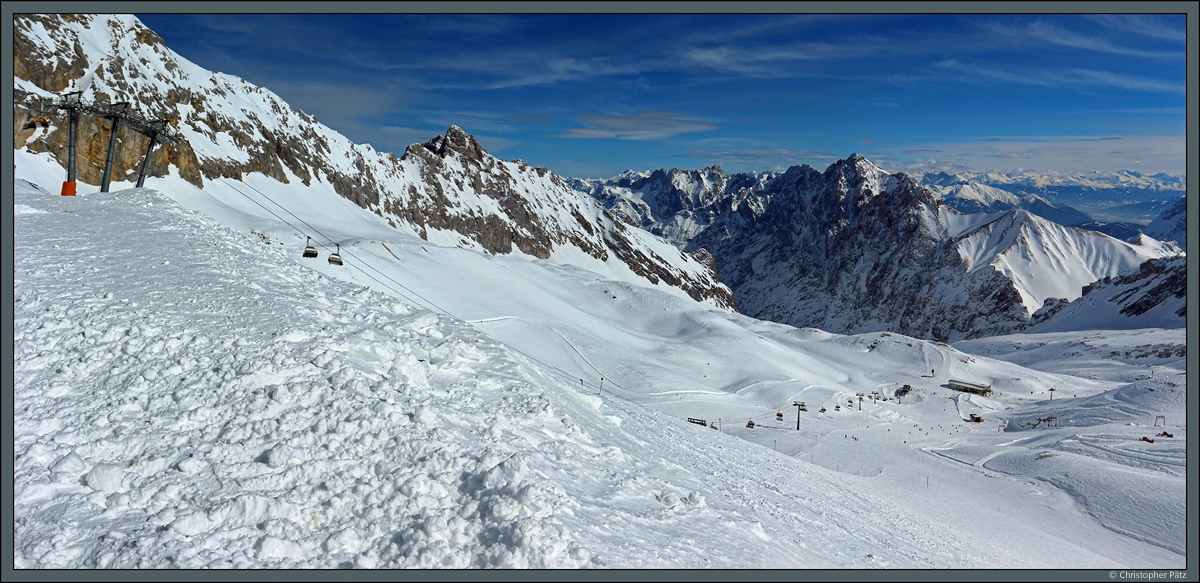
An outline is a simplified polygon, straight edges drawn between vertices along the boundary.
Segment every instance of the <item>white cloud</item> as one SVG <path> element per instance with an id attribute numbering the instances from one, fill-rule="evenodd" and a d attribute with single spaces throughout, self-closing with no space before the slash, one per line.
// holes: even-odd
<path id="1" fill-rule="evenodd" d="M 1090 15 L 1089 19 L 1102 25 L 1113 29 L 1159 39 L 1178 41 L 1186 41 L 1186 30 L 1181 26 L 1171 26 L 1155 15 L 1125 14 L 1106 14 L 1104 15 Z"/>
<path id="2" fill-rule="evenodd" d="M 937 170 L 950 171 L 974 170 L 983 171 L 1010 171 L 1020 169 L 1043 171 L 1088 172 L 1099 170 L 1138 169 L 1150 172 L 1184 173 L 1186 153 L 1186 138 L 1182 136 L 1065 136 L 1049 138 L 1015 137 L 974 142 L 924 144 L 919 147 L 905 149 L 896 157 L 896 170 L 914 173 Z"/>
<path id="3" fill-rule="evenodd" d="M 717 126 L 701 122 L 683 119 L 680 112 L 654 111 L 644 111 L 629 115 L 595 114 L 580 114 L 577 119 L 588 127 L 569 128 L 566 132 L 553 137 L 568 138 L 603 138 L 629 140 L 654 140 L 667 138 L 680 134 L 716 130 Z"/>
<path id="4" fill-rule="evenodd" d="M 1091 69 L 1025 69 L 1018 71 L 1012 71 L 963 63 L 955 60 L 943 60 L 934 65 L 940 69 L 960 72 L 981 78 L 1011 83 L 1051 87 L 1114 87 L 1142 91 L 1186 92 L 1186 86 L 1181 82 L 1149 78 Z"/>
<path id="5" fill-rule="evenodd" d="M 1146 58 L 1171 59 L 1183 58 L 1184 52 L 1182 44 L 1177 51 L 1165 51 L 1145 50 L 1118 45 L 1106 38 L 1084 35 L 1058 25 L 1041 20 L 1037 20 L 1024 26 L 1019 26 L 993 21 L 979 21 L 979 26 L 998 34 L 1019 40 L 1028 40 L 1037 44 L 1062 46 L 1103 53 Z"/>

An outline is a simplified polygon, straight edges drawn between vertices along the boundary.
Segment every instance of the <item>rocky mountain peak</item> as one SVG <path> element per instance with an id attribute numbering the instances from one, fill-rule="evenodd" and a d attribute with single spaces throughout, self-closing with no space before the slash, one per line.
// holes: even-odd
<path id="1" fill-rule="evenodd" d="M 438 136 L 422 144 L 424 148 L 442 158 L 455 154 L 459 154 L 474 162 L 481 162 L 487 154 L 478 143 L 475 137 L 467 133 L 456 125 L 451 125 L 446 131 L 444 135 Z"/>
<path id="2" fill-rule="evenodd" d="M 131 110 L 146 119 L 166 119 L 182 141 L 154 149 L 149 176 L 176 173 L 199 189 L 209 180 L 239 180 L 249 174 L 263 174 L 284 184 L 327 185 L 337 194 L 385 219 L 392 226 L 432 241 L 503 255 L 518 251 L 529 256 L 569 263 L 641 285 L 655 286 L 722 308 L 733 308 L 732 296 L 707 266 L 675 248 L 666 249 L 650 235 L 616 222 L 599 203 L 572 189 L 546 168 L 499 160 L 486 153 L 474 137 L 455 125 L 430 141 L 408 146 L 401 158 L 356 143 L 293 108 L 272 92 L 231 75 L 207 71 L 173 52 L 132 15 L 45 15 L 14 16 L 15 114 L 21 118 L 40 114 L 29 108 L 87 74 L 95 76 L 85 100 L 98 103 L 129 102 Z M 82 115 L 77 132 L 78 181 L 96 185 L 109 138 L 106 122 Z M 60 163 L 65 162 L 66 125 L 62 115 L 50 113 L 51 127 L 15 131 L 14 148 L 51 153 Z M 112 180 L 118 183 L 136 175 L 146 138 L 119 125 Z"/>

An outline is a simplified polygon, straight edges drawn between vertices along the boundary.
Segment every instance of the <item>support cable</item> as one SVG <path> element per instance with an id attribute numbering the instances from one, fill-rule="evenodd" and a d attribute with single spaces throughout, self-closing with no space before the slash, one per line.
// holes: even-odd
<path id="1" fill-rule="evenodd" d="M 354 259 L 355 263 L 350 264 L 354 269 L 358 269 L 361 274 L 373 281 L 379 284 L 379 286 L 389 290 L 406 300 L 415 303 L 419 306 L 435 311 L 440 312 L 451 317 L 469 324 L 469 320 L 464 320 L 451 312 L 437 303 L 420 294 L 389 276 L 380 271 L 372 265 L 367 263 L 352 252 L 343 249 L 342 253 Z M 512 351 L 525 357 L 531 361 L 535 362 L 547 369 L 547 372 L 553 373 L 566 380 L 570 380 L 570 384 L 574 385 L 576 380 L 582 380 L 575 375 L 565 371 L 563 369 L 541 360 L 523 350 L 517 348 L 510 344 L 493 337 L 492 339 Z M 284 206 L 267 196 L 261 191 L 245 182 L 241 182 L 241 184 L 251 188 L 251 190 L 255 192 L 278 207 L 301 223 L 304 223 L 304 226 L 312 229 L 312 232 L 319 235 L 331 244 L 335 242 L 330 236 L 323 233 L 318 229 L 294 214 Z M 240 191 L 227 180 L 222 178 L 221 180 L 232 190 L 264 210 L 294 230 L 298 234 L 308 236 L 301 229 L 291 222 L 287 220 L 254 199 L 244 192 Z M 399 290 L 381 281 L 364 270 L 358 264 L 365 265 L 372 270 L 397 286 L 408 291 L 408 293 L 420 298 L 421 301 L 417 301 L 408 295 L 403 293 Z M 609 378 L 597 368 L 587 359 L 583 359 L 590 367 L 610 384 L 630 393 L 634 392 L 624 386 Z M 612 395 L 631 403 L 637 404 L 638 403 L 627 397 L 618 394 L 612 391 Z M 328 246 L 321 244 L 318 240 L 317 244 L 328 250 Z M 570 342 L 563 338 L 566 343 L 570 344 Z M 574 344 L 570 349 L 575 350 Z M 473 326 L 477 331 L 480 328 Z M 578 354 L 578 349 L 575 353 Z M 488 333 L 481 330 L 481 332 Z M 593 384 L 592 386 L 597 386 Z"/>

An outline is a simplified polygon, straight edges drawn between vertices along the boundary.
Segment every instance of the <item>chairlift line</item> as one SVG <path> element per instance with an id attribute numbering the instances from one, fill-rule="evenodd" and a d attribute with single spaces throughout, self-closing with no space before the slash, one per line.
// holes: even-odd
<path id="1" fill-rule="evenodd" d="M 406 300 L 421 307 L 437 311 L 462 321 L 468 322 L 402 284 L 368 263 L 361 260 L 349 250 L 347 255 L 356 261 L 349 266 L 355 268 L 364 275 L 386 289 Z M 492 338 L 498 343 L 540 365 L 548 372 L 570 381 L 572 385 L 579 377 L 547 363 L 498 339 Z M 247 187 L 259 194 L 320 236 L 331 242 L 335 241 L 299 217 L 286 208 L 263 193 L 252 185 L 242 182 Z M 305 234 L 298 227 L 269 209 L 222 178 L 232 190 L 262 208 L 298 233 Z M 365 265 L 395 285 L 423 301 L 418 301 L 382 281 L 364 270 L 360 265 Z M 340 243 L 335 243 L 337 251 L 329 259 L 330 263 L 341 265 Z M 633 391 L 617 383 L 607 376 L 601 375 L 612 386 L 632 393 Z M 610 393 L 623 400 L 637 404 L 637 402 L 611 391 L 610 386 Z M 600 372 L 595 366 L 588 362 L 593 369 Z M 307 241 L 311 244 L 312 239 L 308 236 Z M 337 256 L 336 263 L 333 256 Z"/>

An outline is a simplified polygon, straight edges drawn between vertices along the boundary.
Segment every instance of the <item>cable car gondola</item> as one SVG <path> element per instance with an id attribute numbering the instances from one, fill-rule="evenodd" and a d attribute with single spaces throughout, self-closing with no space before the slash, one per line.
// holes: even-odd
<path id="1" fill-rule="evenodd" d="M 311 237 L 308 237 L 307 243 L 303 253 L 303 258 L 314 258 L 318 257 L 318 253 L 315 247 L 311 243 Z"/>
<path id="2" fill-rule="evenodd" d="M 340 254 L 340 244 L 337 244 L 337 251 L 333 254 L 328 257 L 328 262 L 333 265 L 343 265 L 342 257 L 341 259 Z"/>

